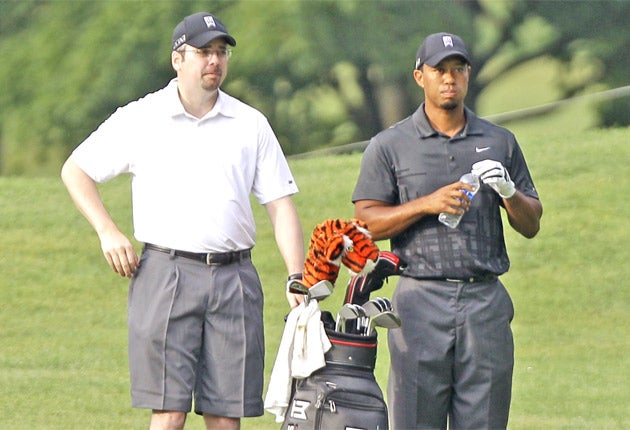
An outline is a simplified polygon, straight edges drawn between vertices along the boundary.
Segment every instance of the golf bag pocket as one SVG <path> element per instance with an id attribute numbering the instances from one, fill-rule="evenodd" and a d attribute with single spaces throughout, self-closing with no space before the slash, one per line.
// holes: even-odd
<path id="1" fill-rule="evenodd" d="M 286 413 L 282 430 L 320 430 L 347 429 L 384 430 L 388 429 L 387 407 L 383 399 L 382 393 L 371 371 L 329 365 L 307 378 L 295 381 L 295 389 Z"/>

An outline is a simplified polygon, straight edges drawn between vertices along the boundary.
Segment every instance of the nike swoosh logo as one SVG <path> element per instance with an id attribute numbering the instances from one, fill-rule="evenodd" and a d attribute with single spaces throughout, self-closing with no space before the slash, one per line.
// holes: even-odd
<path id="1" fill-rule="evenodd" d="M 486 151 L 490 149 L 490 147 L 485 147 L 479 148 L 481 147 L 477 147 L 476 146 L 475 151 L 478 153 Z"/>

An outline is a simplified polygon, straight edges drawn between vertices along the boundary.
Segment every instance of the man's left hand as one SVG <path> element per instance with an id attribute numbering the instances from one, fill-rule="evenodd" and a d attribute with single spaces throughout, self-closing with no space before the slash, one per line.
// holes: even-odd
<path id="1" fill-rule="evenodd" d="M 513 196 L 516 192 L 515 184 L 511 179 L 507 170 L 500 162 L 488 159 L 475 163 L 472 167 L 472 174 L 478 177 L 480 181 L 490 186 L 503 198 L 507 199 Z"/>
<path id="2" fill-rule="evenodd" d="M 306 295 L 293 293 L 287 291 L 286 294 L 287 300 L 291 308 L 297 307 L 300 304 L 305 301 L 306 297 Z"/>

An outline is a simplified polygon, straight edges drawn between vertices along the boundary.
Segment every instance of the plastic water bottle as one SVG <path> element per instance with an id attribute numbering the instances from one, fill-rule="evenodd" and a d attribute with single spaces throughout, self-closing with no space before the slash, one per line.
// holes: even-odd
<path id="1" fill-rule="evenodd" d="M 471 173 L 468 173 L 463 175 L 460 179 L 460 181 L 473 186 L 474 190 L 473 191 L 463 190 L 471 201 L 478 190 L 480 185 L 479 181 L 477 177 Z M 464 214 L 458 215 L 447 213 L 439 213 L 438 220 L 447 226 L 453 229 L 457 227 L 460 221 Z"/>

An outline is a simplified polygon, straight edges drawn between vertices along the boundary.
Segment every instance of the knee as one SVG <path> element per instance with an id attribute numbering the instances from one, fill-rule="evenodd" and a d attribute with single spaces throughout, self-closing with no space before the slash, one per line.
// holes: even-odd
<path id="1" fill-rule="evenodd" d="M 150 430 L 183 430 L 186 419 L 187 414 L 185 412 L 175 411 L 158 411 L 154 410 L 152 413 L 150 428 Z"/>

